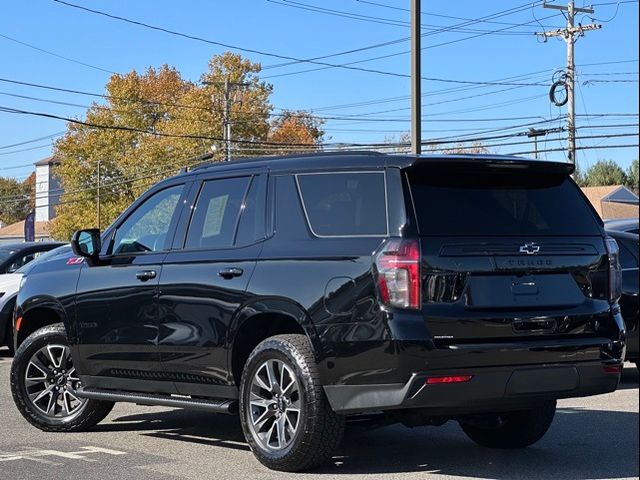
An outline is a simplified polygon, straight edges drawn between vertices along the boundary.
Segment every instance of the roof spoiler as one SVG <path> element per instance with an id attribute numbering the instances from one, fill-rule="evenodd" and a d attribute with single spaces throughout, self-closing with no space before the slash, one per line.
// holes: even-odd
<path id="1" fill-rule="evenodd" d="M 519 170 L 544 173 L 570 175 L 574 173 L 575 169 L 575 165 L 565 162 L 558 162 L 528 159 L 516 157 L 494 157 L 488 156 L 484 157 L 472 156 L 464 157 L 449 156 L 451 157 L 430 158 L 428 157 L 417 157 L 413 163 L 408 168 L 415 166 L 432 166 L 438 168 L 477 168 L 483 170 L 487 169 L 494 170 L 515 171 Z"/>

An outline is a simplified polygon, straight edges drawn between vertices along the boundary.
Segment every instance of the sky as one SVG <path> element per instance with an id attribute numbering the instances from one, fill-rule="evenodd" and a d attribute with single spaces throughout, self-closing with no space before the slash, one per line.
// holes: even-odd
<path id="1" fill-rule="evenodd" d="M 75 4 L 236 47 L 300 59 L 308 59 L 398 40 L 394 43 L 322 60 L 332 64 L 347 64 L 376 72 L 339 68 L 325 68 L 307 63 L 281 66 L 288 61 L 271 56 L 233 50 L 263 65 L 261 77 L 275 86 L 271 101 L 277 114 L 281 109 L 310 110 L 320 116 L 331 117 L 324 126 L 326 143 L 378 143 L 410 131 L 409 34 L 409 0 L 135 0 L 67 0 Z M 564 121 L 542 123 L 566 113 L 566 109 L 553 106 L 547 97 L 554 71 L 566 67 L 566 42 L 552 37 L 545 43 L 534 33 L 563 27 L 567 22 L 560 11 L 542 8 L 541 2 L 518 0 L 422 1 L 423 63 L 423 133 L 423 140 L 465 136 L 472 138 L 524 132 L 530 127 L 560 128 Z M 226 47 L 187 39 L 83 11 L 53 0 L 4 0 L 0 24 L 0 107 L 81 118 L 94 98 L 11 83 L 17 81 L 101 93 L 110 75 L 166 64 L 176 67 L 187 80 L 198 81 L 212 55 L 223 53 Z M 600 23 L 603 29 L 588 32 L 576 42 L 578 146 L 595 147 L 578 152 L 578 166 L 587 168 L 599 159 L 613 159 L 625 168 L 638 154 L 638 147 L 608 148 L 613 145 L 638 145 L 638 1 L 594 1 L 595 14 L 579 16 L 581 24 Z M 0 111 L 0 175 L 23 179 L 33 171 L 33 163 L 51 154 L 53 140 L 65 130 L 65 121 Z M 539 148 L 561 148 L 560 132 L 539 138 Z M 531 144 L 493 147 L 498 154 L 531 151 Z M 485 140 L 485 144 L 529 141 L 526 136 L 509 139 Z M 566 160 L 564 151 L 542 153 L 543 158 Z M 497 81 L 498 85 L 471 83 Z M 80 107 L 51 102 L 74 103 Z"/>

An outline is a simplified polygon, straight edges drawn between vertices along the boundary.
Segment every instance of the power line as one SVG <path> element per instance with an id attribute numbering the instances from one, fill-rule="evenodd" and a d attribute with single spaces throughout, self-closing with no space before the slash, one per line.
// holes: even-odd
<path id="1" fill-rule="evenodd" d="M 59 132 L 29 140 L 16 143 L 7 145 L 0 146 L 0 150 L 4 149 L 11 148 L 37 142 L 42 140 L 51 139 L 59 136 L 64 134 L 66 132 L 64 131 L 59 131 Z"/>
<path id="2" fill-rule="evenodd" d="M 355 0 L 356 2 L 370 5 L 394 10 L 398 11 L 409 12 L 410 10 L 406 8 L 399 7 L 393 6 L 371 1 L 363 0 Z M 429 16 L 452 19 L 458 20 L 471 21 L 477 21 L 472 19 L 455 16 L 441 14 L 430 12 L 424 11 L 420 13 L 425 16 Z M 477 20 L 482 23 L 504 25 L 515 26 L 517 27 L 522 25 L 513 23 L 500 21 L 490 20 Z"/>
<path id="3" fill-rule="evenodd" d="M 404 51 L 392 53 L 364 59 L 338 64 L 343 68 L 359 68 L 352 65 L 365 63 L 377 60 L 385 59 L 408 54 L 410 50 L 404 50 Z M 487 35 L 487 33 L 483 33 L 461 38 L 423 47 L 422 50 L 426 50 L 440 47 L 464 41 L 473 39 Z M 325 66 L 308 69 L 262 77 L 268 79 L 325 70 L 329 68 L 334 68 L 331 66 Z M 493 31 L 496 32 L 506 30 L 515 27 L 505 27 L 505 28 Z M 542 18 L 545 19 L 552 18 L 559 15 L 555 14 Z M 534 21 L 529 21 L 518 25 L 530 25 Z M 408 75 L 396 74 L 394 75 L 408 77 Z M 424 81 L 430 79 L 422 77 Z M 427 35 L 426 33 L 421 36 Z M 279 66 L 285 66 L 284 64 Z"/>
<path id="4" fill-rule="evenodd" d="M 229 49 L 286 60 L 292 61 L 296 63 L 308 63 L 320 65 L 326 68 L 340 68 L 384 75 L 407 78 L 410 75 L 400 73 L 359 67 L 355 67 L 351 64 L 334 64 L 311 59 L 303 59 L 275 53 L 252 48 L 248 48 L 208 39 L 198 36 L 181 32 L 116 15 L 67 2 L 63 0 L 53 0 L 54 2 L 101 16 L 154 30 L 192 40 L 223 47 Z M 476 82 L 455 81 L 448 79 L 424 78 L 424 80 L 476 84 Z M 522 6 L 506 10 L 505 12 L 511 12 L 522 8 Z M 503 15 L 507 13 L 499 12 L 498 14 Z M 526 4 L 527 9 L 530 4 Z"/>
<path id="5" fill-rule="evenodd" d="M 49 144 L 46 144 L 38 146 L 25 148 L 16 150 L 0 152 L 0 156 L 9 155 L 18 153 L 22 153 L 28 151 L 38 150 L 44 148 L 49 148 L 52 146 Z"/>
<path id="6" fill-rule="evenodd" d="M 290 0 L 267 0 L 267 2 L 288 7 L 339 17 L 361 21 L 379 24 L 402 27 L 409 27 L 409 22 L 402 20 L 396 20 L 368 15 L 364 15 L 353 12 L 344 11 L 326 8 Z M 473 33 L 484 33 L 502 35 L 534 35 L 535 31 L 527 32 L 499 32 L 484 30 L 460 28 L 451 27 L 450 32 Z M 443 28 L 449 28 L 448 26 L 427 24 L 421 24 L 422 29 L 433 31 L 440 33 Z M 471 19 L 463 19 L 461 20 L 474 21 Z"/>
<path id="7" fill-rule="evenodd" d="M 488 19 L 498 18 L 516 13 L 528 9 L 531 5 L 535 5 L 537 2 L 525 4 L 482 17 L 446 27 L 433 31 L 421 34 L 421 38 L 449 31 L 455 28 L 463 27 L 479 23 Z M 376 60 L 393 57 L 410 53 L 407 51 L 395 53 L 366 59 L 347 63 L 341 65 L 351 65 L 368 62 Z M 439 45 L 424 47 L 424 49 L 433 48 L 447 44 L 474 38 L 485 34 L 480 34 L 456 40 Z M 289 75 L 326 69 L 327 67 L 319 68 L 290 73 Z M 263 67 L 265 69 L 292 65 L 295 63 L 287 63 L 276 65 Z M 328 58 L 334 56 L 342 55 L 346 52 L 339 52 L 338 54 L 326 55 L 320 58 Z M 393 43 L 401 43 L 410 39 L 408 38 L 395 40 Z M 525 24 L 515 25 L 516 26 L 528 25 L 533 22 L 529 22 Z M 548 18 L 554 17 L 559 15 L 552 15 Z M 499 31 L 507 30 L 506 28 Z"/>
<path id="8" fill-rule="evenodd" d="M 0 106 L 0 111 L 8 113 L 21 114 L 61 120 L 68 122 L 93 128 L 122 131 L 146 134 L 154 136 L 174 138 L 208 140 L 222 142 L 222 138 L 205 135 L 193 134 L 173 134 L 151 131 L 135 127 L 118 125 L 103 125 L 48 113 L 17 109 L 13 108 Z M 233 143 L 263 145 L 282 145 L 275 142 L 246 140 L 229 140 Z"/>
<path id="9" fill-rule="evenodd" d="M 77 64 L 93 69 L 101 71 L 107 73 L 111 74 L 115 74 L 116 72 L 94 65 L 61 55 L 25 42 L 16 39 L 8 36 L 4 34 L 0 33 L 0 37 L 4 38 L 8 40 L 27 47 L 49 55 Z"/>
<path id="10" fill-rule="evenodd" d="M 3 82 L 43 89 L 61 92 L 110 99 L 130 101 L 130 99 L 102 94 L 53 86 L 15 80 L 4 78 L 0 78 L 0 82 Z M 144 104 L 169 106 L 177 108 L 185 108 L 210 111 L 208 108 L 196 105 L 187 105 L 172 103 L 168 103 L 143 100 L 136 100 L 136 103 L 140 103 Z M 324 120 L 362 120 L 361 115 L 352 115 L 338 116 L 335 115 L 331 116 L 322 116 L 316 117 Z M 388 121 L 392 122 L 397 121 L 405 121 L 405 120 L 379 118 L 375 119 L 367 119 L 363 121 Z M 294 114 L 290 115 L 273 113 L 266 113 L 264 114 L 271 117 L 298 116 Z M 438 120 L 441 121 L 450 121 L 454 122 L 462 121 L 459 119 L 452 119 L 450 120 Z M 523 117 L 516 117 L 522 120 Z M 515 119 L 512 117 L 506 119 Z M 483 121 L 492 121 L 493 119 Z M 538 118 L 536 117 L 527 117 L 530 118 Z"/>

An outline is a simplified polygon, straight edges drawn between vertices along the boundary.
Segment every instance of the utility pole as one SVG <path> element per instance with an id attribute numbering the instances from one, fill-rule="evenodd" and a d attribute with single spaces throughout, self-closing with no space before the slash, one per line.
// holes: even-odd
<path id="1" fill-rule="evenodd" d="M 97 186 L 96 190 L 97 194 L 97 227 L 99 231 L 101 228 L 101 199 L 100 195 L 101 177 L 101 161 L 102 160 L 98 159 L 97 164 Z"/>
<path id="2" fill-rule="evenodd" d="M 411 127 L 412 131 L 411 140 L 411 153 L 420 155 L 422 146 L 421 133 L 422 124 L 421 119 L 421 23 L 421 0 L 411 0 L 411 98 Z"/>
<path id="3" fill-rule="evenodd" d="M 565 41 L 567 45 L 567 64 L 566 79 L 567 103 L 568 156 L 569 162 L 575 164 L 576 160 L 576 133 L 575 110 L 575 84 L 576 74 L 575 70 L 574 49 L 575 43 L 579 37 L 583 36 L 586 31 L 600 29 L 601 25 L 596 24 L 582 25 L 575 26 L 575 17 L 576 13 L 583 13 L 594 14 L 593 8 L 580 8 L 575 6 L 574 0 L 570 0 L 567 6 L 563 6 L 544 3 L 544 8 L 566 11 L 567 24 L 566 28 L 548 32 L 543 32 L 537 33 L 546 39 L 552 37 L 562 37 Z"/>
<path id="4" fill-rule="evenodd" d="M 227 162 L 231 160 L 231 124 L 230 120 L 231 110 L 231 104 L 230 83 L 227 77 L 224 84 L 224 94 L 223 131 L 223 137 L 226 143 L 226 160 Z"/>
<path id="5" fill-rule="evenodd" d="M 251 84 L 243 82 L 232 82 L 226 77 L 223 86 L 223 107 L 222 111 L 223 115 L 223 141 L 225 144 L 225 160 L 230 162 L 232 154 L 232 123 L 231 116 L 232 106 L 235 101 L 234 90 L 247 87 Z M 204 85 L 220 85 L 220 82 L 210 82 L 204 81 Z M 214 117 L 216 112 L 215 111 L 216 99 L 215 94 L 212 97 L 212 103 L 214 107 Z"/>
<path id="6" fill-rule="evenodd" d="M 545 129 L 541 129 L 529 128 L 528 133 L 527 131 L 527 136 L 534 139 L 534 149 L 535 153 L 534 158 L 537 159 L 539 158 L 538 147 L 538 137 L 547 135 L 548 131 Z"/>

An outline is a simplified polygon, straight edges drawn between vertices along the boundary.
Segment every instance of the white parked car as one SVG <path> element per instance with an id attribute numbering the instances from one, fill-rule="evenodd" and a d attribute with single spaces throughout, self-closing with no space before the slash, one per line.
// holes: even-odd
<path id="1" fill-rule="evenodd" d="M 23 276 L 27 275 L 33 266 L 59 255 L 70 251 L 70 245 L 64 245 L 42 254 L 34 260 L 24 265 L 13 273 L 4 274 L 0 275 L 0 346 L 4 345 L 8 346 L 11 354 L 13 354 L 13 312 L 15 305 L 15 300 L 18 293 Z"/>

